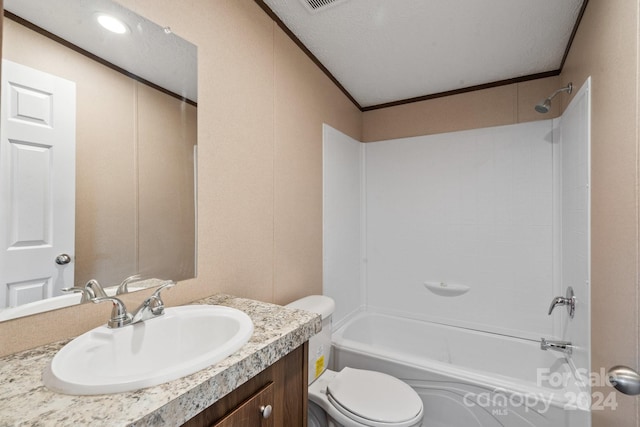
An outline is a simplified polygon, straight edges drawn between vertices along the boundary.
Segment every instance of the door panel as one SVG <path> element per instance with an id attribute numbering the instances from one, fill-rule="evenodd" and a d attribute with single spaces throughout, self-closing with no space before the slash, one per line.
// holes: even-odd
<path id="1" fill-rule="evenodd" d="M 0 287 L 0 308 L 11 307 L 58 295 L 62 287 L 73 286 L 75 223 L 75 83 L 3 59 L 2 64 L 2 92 L 0 142 Z M 61 265 L 55 263 L 56 256 L 63 253 L 69 254 L 72 260 L 69 264 Z"/>

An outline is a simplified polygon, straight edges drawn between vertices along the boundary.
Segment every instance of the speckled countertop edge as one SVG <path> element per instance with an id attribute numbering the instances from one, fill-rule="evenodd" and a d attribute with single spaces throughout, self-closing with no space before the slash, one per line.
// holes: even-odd
<path id="1" fill-rule="evenodd" d="M 199 304 L 224 305 L 242 310 L 250 316 L 254 324 L 254 332 L 249 342 L 238 351 L 217 364 L 188 376 L 163 384 L 132 392 L 92 396 L 75 396 L 60 394 L 50 391 L 42 384 L 41 375 L 43 370 L 53 357 L 69 340 L 61 341 L 0 358 L 0 426 L 77 426 L 84 425 L 116 427 L 121 426 L 179 426 L 302 344 L 321 329 L 320 315 L 267 303 L 220 294 L 195 302 Z"/>

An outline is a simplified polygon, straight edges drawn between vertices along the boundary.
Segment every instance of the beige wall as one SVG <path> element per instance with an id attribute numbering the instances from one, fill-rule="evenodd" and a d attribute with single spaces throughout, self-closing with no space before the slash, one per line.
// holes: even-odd
<path id="1" fill-rule="evenodd" d="M 186 8 L 184 3 L 170 0 L 120 0 L 123 5 L 172 30 L 198 46 L 199 69 L 198 138 L 198 278 L 180 283 L 165 295 L 169 305 L 181 304 L 216 293 L 223 292 L 284 304 L 303 295 L 322 292 L 322 175 L 322 123 L 325 122 L 357 139 L 361 138 L 362 114 L 252 0 L 193 0 Z M 55 340 L 77 335 L 106 321 L 111 310 L 107 305 L 86 305 L 0 323 L 0 356 Z M 123 297 L 126 303 L 134 307 L 148 292 L 143 291 Z"/>
<path id="2" fill-rule="evenodd" d="M 571 81 L 579 88 L 588 76 L 592 77 L 592 278 L 592 370 L 598 372 L 618 364 L 624 364 L 638 370 L 638 347 L 639 343 L 638 318 L 638 123 L 638 1 L 613 2 L 605 0 L 590 0 L 561 76 L 564 84 Z M 617 393 L 616 398 L 619 405 L 615 411 L 593 411 L 594 427 L 622 426 L 640 426 L 638 399 Z M 599 390 L 608 394 L 611 388 Z"/>
<path id="3" fill-rule="evenodd" d="M 366 111 L 363 115 L 363 141 L 368 142 L 398 138 L 513 124 L 556 117 L 560 114 L 561 108 L 557 98 L 548 114 L 542 115 L 533 109 L 536 104 L 559 88 L 561 79 L 557 76 L 482 90 L 377 110 Z"/>
<path id="4" fill-rule="evenodd" d="M 195 224 L 194 149 L 197 139 L 197 108 L 143 84 L 136 84 L 137 115 L 136 119 L 137 161 L 137 215 L 138 257 L 137 272 L 144 277 L 154 277 L 164 279 L 180 280 L 195 277 Z"/>

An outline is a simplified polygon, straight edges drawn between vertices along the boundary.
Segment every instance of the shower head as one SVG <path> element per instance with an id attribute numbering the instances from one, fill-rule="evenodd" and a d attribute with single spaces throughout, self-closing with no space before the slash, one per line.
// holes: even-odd
<path id="1" fill-rule="evenodd" d="M 539 113 L 540 113 L 544 114 L 549 112 L 551 106 L 551 102 L 550 98 L 547 98 L 539 103 L 535 106 L 535 110 Z"/>
<path id="2" fill-rule="evenodd" d="M 540 113 L 549 113 L 551 106 L 551 101 L 558 93 L 562 92 L 566 92 L 571 95 L 572 91 L 572 83 L 569 83 L 566 87 L 556 90 L 552 95 L 541 101 L 535 106 L 535 110 Z"/>

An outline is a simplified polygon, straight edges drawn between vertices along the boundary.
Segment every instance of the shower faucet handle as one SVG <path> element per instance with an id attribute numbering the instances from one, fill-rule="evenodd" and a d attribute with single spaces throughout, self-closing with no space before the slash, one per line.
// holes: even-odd
<path id="1" fill-rule="evenodd" d="M 553 299 L 549 308 L 548 314 L 551 315 L 556 306 L 566 305 L 570 303 L 569 302 L 566 297 L 564 297 L 558 296 Z"/>
<path id="2" fill-rule="evenodd" d="M 575 313 L 575 305 L 576 299 L 572 287 L 567 287 L 566 297 L 558 296 L 553 299 L 549 308 L 548 314 L 551 315 L 556 306 L 563 305 L 567 306 L 567 310 L 569 314 L 570 318 L 573 318 Z"/>

